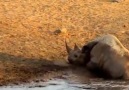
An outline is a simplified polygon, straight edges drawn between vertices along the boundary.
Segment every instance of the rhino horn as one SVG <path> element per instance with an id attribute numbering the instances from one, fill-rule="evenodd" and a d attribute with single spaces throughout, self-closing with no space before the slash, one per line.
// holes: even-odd
<path id="1" fill-rule="evenodd" d="M 68 55 L 72 49 L 69 47 L 65 39 L 65 44 Z"/>

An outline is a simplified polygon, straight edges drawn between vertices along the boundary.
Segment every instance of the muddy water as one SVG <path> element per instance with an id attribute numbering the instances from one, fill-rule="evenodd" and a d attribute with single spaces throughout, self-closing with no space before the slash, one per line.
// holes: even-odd
<path id="1" fill-rule="evenodd" d="M 49 72 L 49 73 L 44 75 L 44 76 L 39 77 L 39 79 L 37 76 L 36 80 L 32 81 L 28 83 L 23 84 L 19 83 L 19 85 L 14 85 L 4 86 L 0 87 L 0 90 L 129 90 L 129 80 L 109 80 L 111 81 L 107 80 L 103 80 L 102 78 L 98 78 L 91 75 L 85 68 L 81 68 L 73 67 L 74 68 L 69 68 L 65 70 Z M 48 80 L 43 80 L 46 79 Z"/>
<path id="2" fill-rule="evenodd" d="M 0 88 L 0 90 L 129 90 L 129 82 L 127 81 L 112 81 L 96 80 L 90 80 L 89 83 L 83 83 L 75 82 L 71 82 L 67 80 L 59 79 L 52 79 L 54 80 L 50 80 L 46 82 L 37 82 L 39 83 L 34 82 L 28 83 L 30 84 L 21 85 L 13 86 L 15 85 L 10 86 L 6 86 L 5 88 L 5 86 Z"/>

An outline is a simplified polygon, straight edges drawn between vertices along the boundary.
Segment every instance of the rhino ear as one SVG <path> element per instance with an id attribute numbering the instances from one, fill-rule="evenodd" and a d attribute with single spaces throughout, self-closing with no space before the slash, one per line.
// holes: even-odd
<path id="1" fill-rule="evenodd" d="M 65 39 L 65 44 L 68 55 L 72 49 L 69 47 Z"/>
<path id="2" fill-rule="evenodd" d="M 80 49 L 75 42 L 74 50 L 80 50 Z"/>

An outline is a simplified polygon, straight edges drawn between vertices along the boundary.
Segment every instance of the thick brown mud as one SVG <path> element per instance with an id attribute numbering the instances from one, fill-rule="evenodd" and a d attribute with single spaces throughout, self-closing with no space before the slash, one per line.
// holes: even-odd
<path id="1" fill-rule="evenodd" d="M 90 83 L 86 83 L 74 82 L 71 83 L 70 81 L 62 79 L 55 79 L 45 82 L 37 82 L 39 83 L 32 82 L 28 84 L 24 85 L 11 86 L 1 87 L 0 90 L 127 90 L 129 89 L 129 85 L 128 82 L 124 81 L 108 81 L 96 80 L 98 81 L 94 80 L 90 80 Z"/>
<path id="2" fill-rule="evenodd" d="M 33 80 L 27 83 L 18 83 L 17 85 L 15 84 L 11 84 L 7 86 L 4 86 L 0 87 L 0 90 L 128 90 L 129 88 L 129 81 L 127 80 L 105 80 L 101 78 L 98 78 L 90 74 L 85 68 L 75 67 L 69 67 L 71 68 L 67 68 L 63 70 L 57 71 L 52 71 L 45 75 L 37 78 L 36 80 Z"/>

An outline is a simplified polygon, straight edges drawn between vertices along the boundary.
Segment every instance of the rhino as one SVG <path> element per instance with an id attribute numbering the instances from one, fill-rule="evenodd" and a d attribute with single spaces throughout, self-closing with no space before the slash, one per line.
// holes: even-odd
<path id="1" fill-rule="evenodd" d="M 115 36 L 111 34 L 107 34 L 100 36 L 96 38 L 84 45 L 81 49 L 76 47 L 78 47 L 79 46 L 75 45 L 76 48 L 74 49 L 72 50 L 66 43 L 66 47 L 68 54 L 68 60 L 71 64 L 76 65 L 85 66 L 87 69 L 95 74 L 104 78 L 112 79 L 127 78 L 128 76 L 128 72 L 129 52 L 123 45 L 116 36 Z"/>

